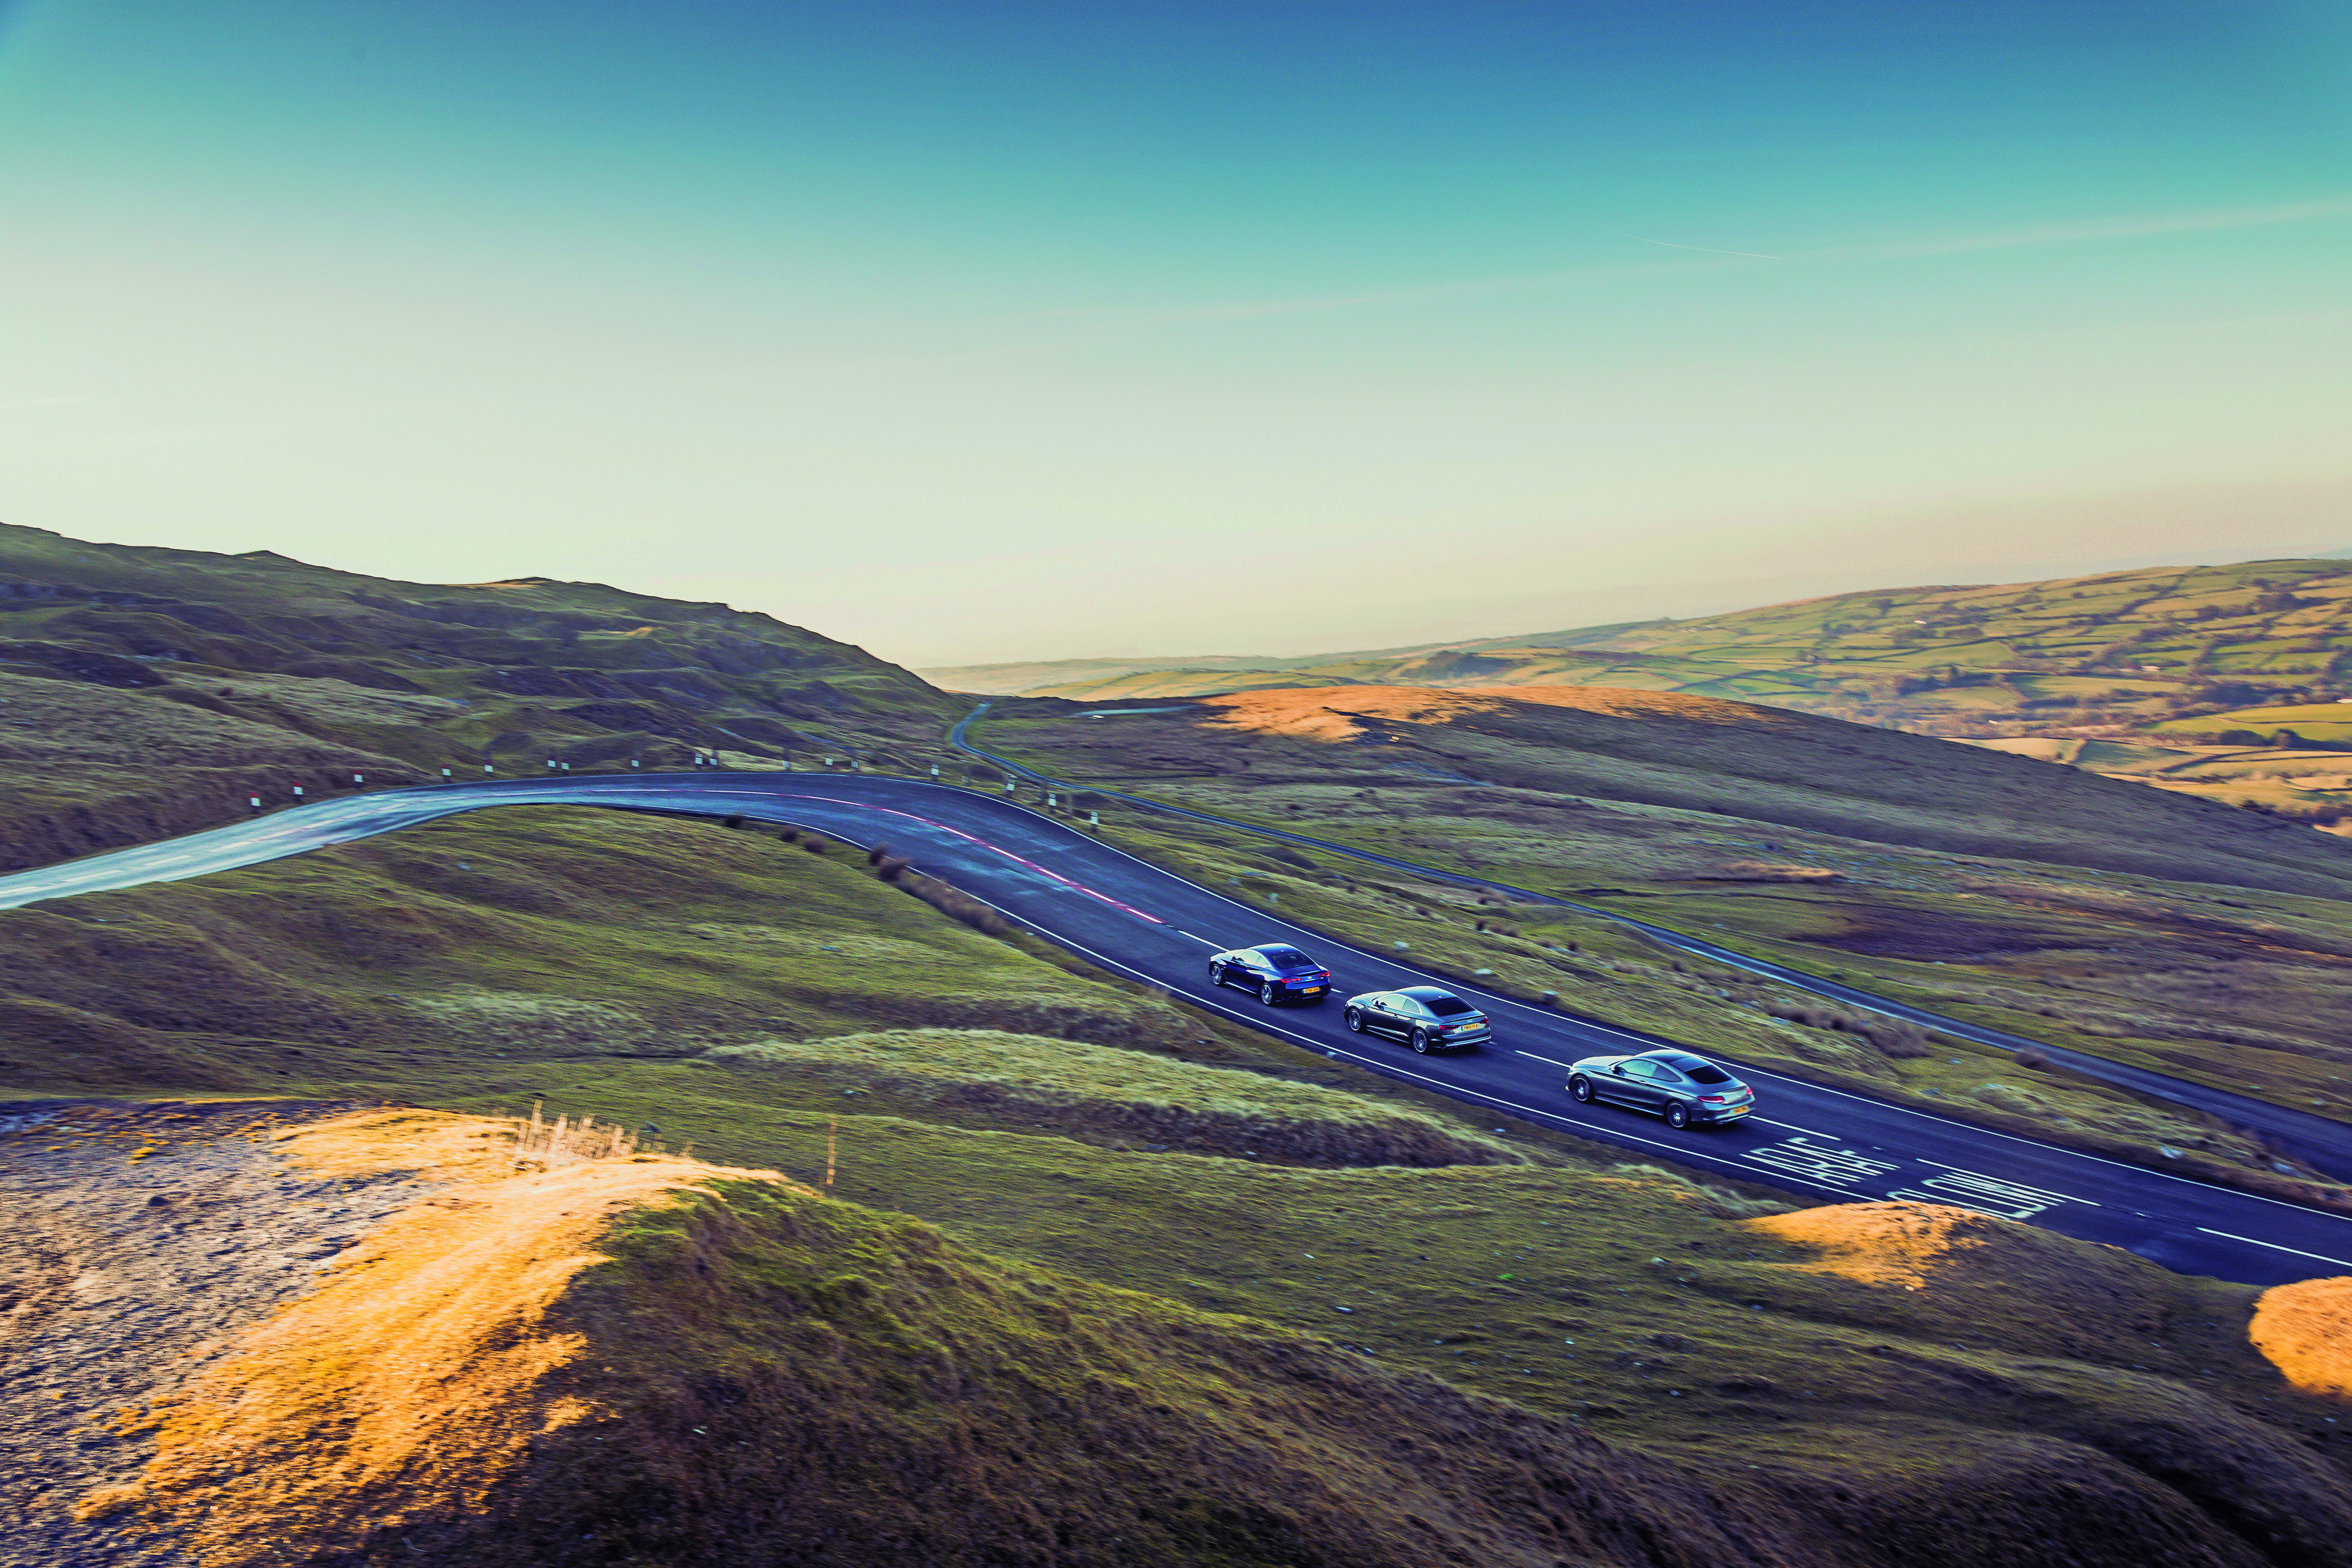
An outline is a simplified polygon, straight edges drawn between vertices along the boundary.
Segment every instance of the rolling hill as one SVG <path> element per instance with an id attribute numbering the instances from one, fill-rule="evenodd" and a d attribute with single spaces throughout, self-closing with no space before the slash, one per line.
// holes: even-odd
<path id="1" fill-rule="evenodd" d="M 2314 560 L 2145 570 L 2020 584 L 1915 588 L 1843 595 L 1691 620 L 1625 624 L 1371 653 L 1278 660 L 1093 661 L 926 670 L 927 676 L 950 689 L 1097 701 L 1198 695 L 1275 687 L 1582 685 L 1683 691 L 1749 700 L 1937 734 L 1984 738 L 2056 729 L 2115 731 L 2352 692 L 2352 563 Z"/>
<path id="2" fill-rule="evenodd" d="M 263 551 L 241 555 L 83 542 L 40 530 L 0 525 L 0 864 L 10 868 L 204 826 L 239 813 L 251 794 L 278 805 L 298 783 L 314 798 L 360 774 L 375 783 L 427 783 L 446 769 L 541 772 L 550 759 L 580 766 L 681 765 L 698 750 L 756 761 L 854 745 L 865 750 L 929 740 L 956 702 L 906 671 L 852 647 L 758 614 L 536 577 L 483 584 L 415 584 L 312 566 Z"/>

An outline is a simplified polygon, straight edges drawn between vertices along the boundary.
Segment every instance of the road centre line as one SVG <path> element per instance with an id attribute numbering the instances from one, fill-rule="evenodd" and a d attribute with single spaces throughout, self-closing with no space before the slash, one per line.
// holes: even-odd
<path id="1" fill-rule="evenodd" d="M 1530 1052 L 1515 1048 L 1513 1054 L 1549 1063 L 1553 1066 L 1572 1070 L 1572 1065 Z"/>
<path id="2" fill-rule="evenodd" d="M 2325 1256 L 2233 1234 L 2200 1226 L 2196 1229 L 2201 1233 L 2293 1254 L 2352 1268 L 2352 1261 Z"/>
<path id="3" fill-rule="evenodd" d="M 1781 1121 L 1751 1114 L 1748 1120 L 1753 1122 L 1780 1127 L 1807 1136 L 1822 1138 L 1843 1142 L 1840 1135 L 1827 1133 Z"/>

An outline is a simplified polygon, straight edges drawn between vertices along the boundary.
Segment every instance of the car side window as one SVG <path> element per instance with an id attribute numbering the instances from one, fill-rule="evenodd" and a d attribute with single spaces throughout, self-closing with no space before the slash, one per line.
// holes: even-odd
<path id="1" fill-rule="evenodd" d="M 1662 1064 L 1654 1064 L 1653 1074 L 1659 1082 L 1665 1085 L 1677 1086 L 1683 1085 L 1686 1080 L 1675 1070 Z"/>
<path id="2" fill-rule="evenodd" d="M 1654 1077 L 1655 1064 L 1640 1060 L 1627 1061 L 1623 1066 L 1628 1075 L 1646 1079 Z"/>

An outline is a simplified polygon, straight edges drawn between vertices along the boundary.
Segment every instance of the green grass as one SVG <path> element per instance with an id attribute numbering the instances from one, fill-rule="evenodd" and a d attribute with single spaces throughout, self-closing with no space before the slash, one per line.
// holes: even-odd
<path id="1" fill-rule="evenodd" d="M 607 1411 L 535 1448 L 537 1468 L 475 1521 L 415 1537 L 450 1561 L 589 1562 L 581 1533 L 613 1532 L 643 1549 L 593 1562 L 870 1561 L 877 1527 L 948 1562 L 975 1542 L 1027 1538 L 1020 1519 L 1109 1543 L 1065 1562 L 1615 1562 L 1596 1499 L 1635 1495 L 1649 1539 L 1706 1540 L 1712 1520 L 1741 1519 L 1749 1540 L 1791 1531 L 1788 1560 L 1876 1565 L 1871 1536 L 1924 1563 L 1958 1539 L 2089 1541 L 2100 1552 L 2146 1549 L 2130 1523 L 2137 1457 L 2160 1448 L 2192 1490 L 2255 1455 L 2271 1490 L 2247 1505 L 2291 1532 L 2330 1528 L 2340 1463 L 2320 1403 L 2289 1397 L 2245 1344 L 2253 1291 L 2179 1279 L 2105 1250 L 2040 1237 L 2000 1274 L 1917 1292 L 1812 1271 L 1806 1248 L 1740 1226 L 1781 1204 L 1460 1110 L 972 931 L 847 858 L 707 825 L 547 808 L 439 823 L 414 834 L 201 881 L 36 906 L 1 918 L 15 1092 L 254 1092 L 552 1111 L 651 1125 L 671 1145 L 730 1164 L 776 1168 L 839 1203 L 759 1189 L 635 1216 L 563 1324 L 593 1336 L 577 1393 Z M 1060 1039 L 948 1029 L 924 1013 L 1012 1005 L 1050 992 Z M 1393 1147 L 1331 1146 L 1327 1129 L 1512 1162 L 1373 1168 Z M 1195 1113 L 1200 1152 L 1149 1135 L 1161 1106 Z M 2164 1489 L 2169 1531 L 2200 1540 L 2221 1526 Z M 1299 1145 L 1219 1152 L 1214 1141 L 1247 1123 Z M 1294 866 L 1282 900 L 1348 894 Z M 867 1560 L 793 1533 L 814 1519 L 856 1541 Z M 1569 1476 L 1580 1503 L 1526 1501 Z"/>

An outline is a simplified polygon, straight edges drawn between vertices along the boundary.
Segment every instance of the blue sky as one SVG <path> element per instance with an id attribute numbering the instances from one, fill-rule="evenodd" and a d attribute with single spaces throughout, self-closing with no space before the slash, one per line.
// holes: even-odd
<path id="1" fill-rule="evenodd" d="M 1 0 L 0 518 L 90 538 L 289 553 L 403 577 L 467 581 L 531 573 L 730 600 L 923 664 L 1111 652 L 1315 651 L 1716 609 L 1815 591 L 2343 547 L 2352 528 L 2352 9 L 2340 5 L 483 5 Z"/>

